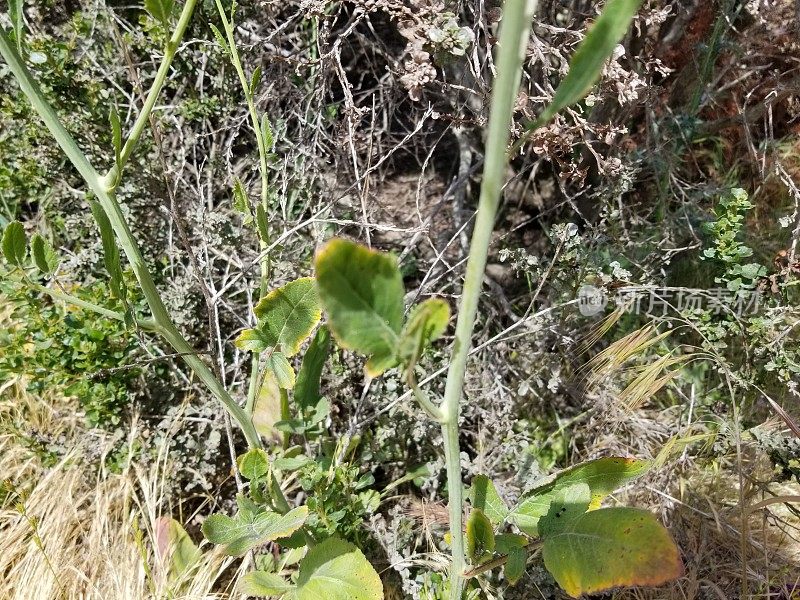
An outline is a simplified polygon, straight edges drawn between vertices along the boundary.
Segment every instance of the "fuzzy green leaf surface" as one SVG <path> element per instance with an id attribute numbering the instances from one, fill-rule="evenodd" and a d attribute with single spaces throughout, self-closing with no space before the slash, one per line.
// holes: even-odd
<path id="1" fill-rule="evenodd" d="M 308 507 L 302 506 L 290 511 L 284 515 L 272 512 L 263 512 L 256 514 L 241 511 L 235 517 L 219 514 L 211 515 L 203 522 L 202 529 L 205 536 L 211 543 L 225 545 L 225 553 L 234 556 L 241 556 L 258 545 L 283 537 L 287 537 L 302 526 L 308 515 Z"/>
<path id="2" fill-rule="evenodd" d="M 403 319 L 403 306 L 404 286 L 396 258 L 391 254 L 374 251 L 355 243 L 342 239 L 332 239 L 318 253 L 315 260 L 315 271 L 321 300 L 329 319 L 329 328 L 341 347 L 357 351 L 370 357 L 365 369 L 370 376 L 380 375 L 383 371 L 397 364 L 398 345 Z"/>
<path id="3" fill-rule="evenodd" d="M 658 586 L 679 577 L 683 571 L 679 552 L 668 531 L 648 511 L 624 507 L 615 507 L 586 512 L 573 519 L 557 524 L 548 522 L 555 519 L 554 513 L 542 519 L 542 529 L 548 531 L 542 550 L 545 565 L 561 587 L 571 596 L 576 597 L 622 586 Z"/>
<path id="4" fill-rule="evenodd" d="M 259 322 L 259 330 L 267 346 L 276 346 L 288 357 L 294 356 L 299 350 L 301 345 L 311 334 L 321 317 L 321 308 L 315 283 L 312 278 L 300 278 L 272 291 L 263 298 L 254 309 Z"/>
<path id="5" fill-rule="evenodd" d="M 538 523 L 541 517 L 547 515 L 554 500 L 567 488 L 576 484 L 585 483 L 590 491 L 589 508 L 597 508 L 603 499 L 617 489 L 641 476 L 649 469 L 650 464 L 646 461 L 617 457 L 606 457 L 580 464 L 556 474 L 545 483 L 526 493 L 506 518 L 530 536 L 539 536 Z"/>
<path id="6" fill-rule="evenodd" d="M 376 571 L 356 546 L 337 538 L 330 538 L 309 549 L 299 566 L 299 574 L 296 588 L 284 597 L 294 600 L 382 600 L 384 596 L 382 582 Z"/>

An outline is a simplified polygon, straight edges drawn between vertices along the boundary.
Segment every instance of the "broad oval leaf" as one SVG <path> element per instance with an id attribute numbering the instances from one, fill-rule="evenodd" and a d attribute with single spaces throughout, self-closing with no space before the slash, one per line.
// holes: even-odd
<path id="1" fill-rule="evenodd" d="M 259 322 L 258 329 L 267 346 L 277 346 L 288 357 L 294 356 L 299 350 L 301 345 L 311 334 L 321 317 L 321 309 L 314 280 L 310 278 L 301 278 L 272 291 L 263 298 L 254 309 Z"/>
<path id="2" fill-rule="evenodd" d="M 237 337 L 234 342 L 237 348 L 246 352 L 260 353 L 266 350 L 269 346 L 268 340 L 266 338 L 259 329 L 244 329 Z"/>
<path id="3" fill-rule="evenodd" d="M 571 59 L 568 74 L 558 87 L 554 99 L 529 129 L 534 129 L 550 120 L 562 109 L 583 99 L 590 91 L 600 76 L 605 63 L 627 31 L 631 21 L 641 5 L 641 0 L 608 0 L 601 14 L 590 28 L 585 38 Z"/>
<path id="4" fill-rule="evenodd" d="M 21 267 L 27 254 L 27 240 L 23 224 L 18 221 L 12 221 L 5 227 L 2 237 L 2 251 L 5 258 L 10 264 Z"/>
<path id="5" fill-rule="evenodd" d="M 296 588 L 285 596 L 293 600 L 349 600 L 382 600 L 384 596 L 382 583 L 376 571 L 356 546 L 337 538 L 330 538 L 309 549 L 299 566 L 299 575 Z"/>
<path id="6" fill-rule="evenodd" d="M 283 515 L 273 512 L 249 513 L 245 514 L 241 512 L 235 517 L 219 514 L 209 516 L 202 525 L 202 530 L 206 538 L 213 543 L 225 545 L 225 553 L 234 556 L 240 556 L 257 546 L 279 538 L 287 537 L 302 526 L 308 515 L 308 509 L 305 505 L 294 509 Z"/>
<path id="7" fill-rule="evenodd" d="M 546 567 L 565 591 L 574 597 L 622 586 L 658 586 L 679 577 L 684 570 L 677 548 L 669 533 L 649 511 L 624 507 L 614 507 L 587 512 L 573 519 L 560 528 L 559 532 L 545 538 L 543 548 L 543 558 Z"/>
<path id="8" fill-rule="evenodd" d="M 55 271 L 58 265 L 58 257 L 52 245 L 38 233 L 33 235 L 31 242 L 31 254 L 38 269 L 45 275 L 50 275 Z"/>
<path id="9" fill-rule="evenodd" d="M 466 524 L 466 533 L 467 553 L 473 563 L 480 563 L 487 555 L 491 555 L 495 548 L 495 539 L 493 527 L 491 522 L 481 509 L 473 508 L 471 511 Z"/>
<path id="10" fill-rule="evenodd" d="M 404 288 L 397 260 L 393 255 L 374 251 L 353 242 L 338 238 L 330 241 L 318 252 L 315 261 L 315 269 L 320 298 L 328 316 L 331 332 L 341 347 L 357 351 L 371 357 L 366 366 L 367 373 L 371 376 L 378 376 L 385 370 L 396 365 L 399 339 L 403 318 L 403 304 Z"/>
<path id="11" fill-rule="evenodd" d="M 590 491 L 589 510 L 597 508 L 605 497 L 620 487 L 644 474 L 651 467 L 649 462 L 635 459 L 618 457 L 605 457 L 580 464 L 556 474 L 543 484 L 526 493 L 509 515 L 507 519 L 529 535 L 538 536 L 538 521 L 549 512 L 551 505 L 566 488 L 581 483 L 587 484 Z"/>
<path id="12" fill-rule="evenodd" d="M 238 457 L 237 461 L 239 470 L 242 476 L 249 481 L 257 480 L 266 475 L 269 469 L 269 460 L 268 456 L 264 450 L 259 448 L 255 448 Z"/>

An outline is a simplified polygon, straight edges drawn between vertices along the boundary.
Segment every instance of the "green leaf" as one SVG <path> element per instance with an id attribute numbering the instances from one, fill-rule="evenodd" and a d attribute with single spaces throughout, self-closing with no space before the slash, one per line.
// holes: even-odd
<path id="1" fill-rule="evenodd" d="M 550 120 L 562 109 L 583 99 L 590 91 L 598 79 L 607 60 L 626 33 L 633 18 L 641 5 L 641 0 L 608 0 L 603 10 L 572 57 L 568 74 L 558 87 L 552 103 L 544 110 L 536 121 L 529 129 L 534 129 Z"/>
<path id="2" fill-rule="evenodd" d="M 469 496 L 470 501 L 473 507 L 482 510 L 495 527 L 504 521 L 509 511 L 507 506 L 498 493 L 492 481 L 487 477 L 483 475 L 479 475 L 474 478 L 470 489 Z"/>
<path id="3" fill-rule="evenodd" d="M 290 511 L 284 515 L 272 512 L 262 512 L 256 515 L 239 513 L 235 518 L 220 514 L 210 515 L 203 523 L 202 530 L 206 538 L 211 542 L 216 544 L 225 545 L 225 553 L 234 556 L 240 556 L 257 546 L 282 537 L 287 537 L 302 526 L 308 515 L 308 509 L 305 505 Z"/>
<path id="4" fill-rule="evenodd" d="M 561 526 L 559 532 L 545 538 L 542 552 L 545 565 L 562 588 L 573 597 L 599 592 L 620 586 L 657 586 L 679 577 L 683 571 L 679 552 L 668 531 L 648 511 L 623 507 L 614 507 L 587 512 Z"/>
<path id="5" fill-rule="evenodd" d="M 159 557 L 168 562 L 170 580 L 178 579 L 201 559 L 202 553 L 194 543 L 179 522 L 169 517 L 160 517 L 156 524 L 156 545 Z"/>
<path id="6" fill-rule="evenodd" d="M 255 313 L 259 321 L 259 330 L 268 346 L 278 346 L 287 357 L 294 356 L 299 350 L 301 345 L 311 334 L 321 317 L 321 307 L 313 278 L 300 278 L 272 291 L 261 300 L 255 308 Z"/>
<path id="7" fill-rule="evenodd" d="M 124 288 L 123 275 L 121 267 L 119 251 L 110 221 L 105 211 L 99 203 L 95 200 L 90 199 L 89 203 L 91 210 L 99 229 L 103 248 L 105 266 L 110 278 L 110 287 L 113 295 L 118 298 L 125 297 Z"/>
<path id="8" fill-rule="evenodd" d="M 428 299 L 413 308 L 401 334 L 400 345 L 400 357 L 405 361 L 409 368 L 413 367 L 427 346 L 440 337 L 446 329 L 450 318 L 450 312 L 449 305 L 442 299 Z"/>
<path id="9" fill-rule="evenodd" d="M 265 244 L 269 242 L 269 236 L 268 219 L 263 204 L 259 203 L 256 207 L 256 224 L 261 241 Z"/>
<path id="10" fill-rule="evenodd" d="M 495 548 L 495 552 L 499 554 L 509 554 L 513 548 L 524 548 L 528 543 L 528 538 L 522 535 L 510 533 L 502 533 L 495 536 L 495 540 L 496 544 Z"/>
<path id="11" fill-rule="evenodd" d="M 230 54 L 230 50 L 225 38 L 219 30 L 213 23 L 209 23 L 209 27 L 211 28 L 215 38 L 217 42 L 222 48 L 225 54 Z"/>
<path id="12" fill-rule="evenodd" d="M 509 550 L 507 562 L 504 567 L 504 574 L 508 583 L 513 586 L 521 579 L 524 574 L 527 564 L 528 552 L 523 548 L 514 547 Z"/>
<path id="13" fill-rule="evenodd" d="M 258 65 L 251 75 L 251 79 L 249 87 L 249 94 L 252 99 L 255 95 L 255 91 L 260 82 L 262 74 L 262 69 Z"/>
<path id="14" fill-rule="evenodd" d="M 12 221 L 4 228 L 2 239 L 2 251 L 6 261 L 13 265 L 20 267 L 22 266 L 27 254 L 27 239 L 24 228 L 21 222 L 17 221 Z"/>
<path id="15" fill-rule="evenodd" d="M 640 460 L 616 457 L 607 457 L 582 463 L 555 475 L 548 481 L 523 495 L 521 500 L 508 516 L 507 520 L 516 525 L 528 535 L 538 536 L 538 520 L 547 514 L 553 501 L 562 490 L 577 483 L 586 483 L 589 487 L 591 496 L 589 509 L 597 508 L 605 497 L 620 487 L 644 474 L 649 469 L 650 463 Z"/>
<path id="16" fill-rule="evenodd" d="M 262 138 L 266 152 L 272 148 L 274 143 L 274 139 L 272 130 L 268 115 L 264 114 L 262 117 L 261 124 Z"/>
<path id="17" fill-rule="evenodd" d="M 174 7 L 174 0 L 145 0 L 145 8 L 156 21 L 160 22 L 163 26 L 167 27 Z"/>
<path id="18" fill-rule="evenodd" d="M 270 346 L 269 339 L 258 329 L 246 329 L 241 332 L 234 341 L 235 346 L 245 352 L 261 353 Z"/>
<path id="19" fill-rule="evenodd" d="M 315 267 L 320 298 L 328 316 L 331 332 L 341 347 L 357 351 L 371 357 L 366 366 L 367 373 L 371 376 L 380 375 L 384 370 L 397 364 L 397 352 L 403 317 L 403 305 L 404 287 L 396 258 L 389 254 L 377 252 L 355 243 L 341 239 L 332 239 L 318 253 L 315 260 Z"/>
<path id="20" fill-rule="evenodd" d="M 249 224 L 252 220 L 251 210 L 244 186 L 239 178 L 235 178 L 233 190 L 233 207 L 236 211 L 245 216 L 245 224 Z"/>
<path id="21" fill-rule="evenodd" d="M 466 526 L 467 553 L 473 563 L 478 563 L 493 552 L 495 548 L 495 538 L 492 524 L 488 517 L 479 508 L 473 508 L 470 513 Z"/>
<path id="22" fill-rule="evenodd" d="M 281 596 L 295 587 L 277 574 L 264 571 L 252 571 L 244 576 L 240 587 L 240 591 L 245 594 L 252 596 Z"/>
<path id="23" fill-rule="evenodd" d="M 269 460 L 268 456 L 264 450 L 259 448 L 255 448 L 250 450 L 246 453 L 238 457 L 237 462 L 240 473 L 246 479 L 250 481 L 259 479 L 266 475 L 269 470 Z"/>
<path id="24" fill-rule="evenodd" d="M 38 269 L 45 275 L 50 275 L 55 271 L 58 265 L 58 257 L 52 245 L 38 233 L 33 235 L 31 242 L 31 254 Z"/>
<path id="25" fill-rule="evenodd" d="M 318 405 L 321 398 L 320 391 L 320 384 L 323 368 L 330 351 L 330 333 L 325 326 L 319 328 L 304 354 L 297 377 L 294 392 L 294 398 L 301 411 Z"/>
<path id="26" fill-rule="evenodd" d="M 295 385 L 295 372 L 285 355 L 279 352 L 272 352 L 266 360 L 266 368 L 274 374 L 278 386 L 282 389 L 292 389 Z"/>
<path id="27" fill-rule="evenodd" d="M 383 587 L 379 576 L 360 550 L 353 545 L 337 538 L 330 538 L 309 549 L 306 555 L 300 563 L 297 587 L 286 596 L 292 600 L 319 600 L 323 597 L 327 600 L 383 600 Z"/>

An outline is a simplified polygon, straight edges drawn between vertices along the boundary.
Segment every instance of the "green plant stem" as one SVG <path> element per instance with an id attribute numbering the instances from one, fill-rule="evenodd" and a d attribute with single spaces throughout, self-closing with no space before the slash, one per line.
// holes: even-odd
<path id="1" fill-rule="evenodd" d="M 509 558 L 509 555 L 502 555 L 494 559 L 488 561 L 477 566 L 465 573 L 465 578 L 468 579 L 476 577 L 484 573 L 507 563 Z M 543 543 L 541 540 L 534 540 L 522 548 L 527 552 L 530 553 L 542 547 Z"/>
<path id="2" fill-rule="evenodd" d="M 406 370 L 406 383 L 413 393 L 417 401 L 430 417 L 438 422 L 442 422 L 444 416 L 441 408 L 431 401 L 427 394 L 419 386 L 414 373 L 414 366 L 409 366 Z"/>
<path id="3" fill-rule="evenodd" d="M 537 0 L 506 0 L 499 35 L 497 61 L 497 77 L 492 88 L 491 107 L 485 151 L 485 161 L 482 186 L 459 308 L 453 349 L 450 361 L 444 397 L 442 429 L 447 467 L 448 495 L 452 557 L 450 573 L 450 600 L 461 600 L 465 582 L 464 577 L 465 563 L 463 525 L 463 485 L 461 477 L 458 421 L 466 367 L 492 232 L 507 167 L 507 148 L 510 137 L 510 126 L 521 77 L 522 63 L 527 44 L 532 17 L 537 5 Z"/>
<path id="4" fill-rule="evenodd" d="M 257 148 L 259 156 L 259 167 L 261 183 L 260 201 L 266 215 L 268 206 L 268 170 L 266 142 L 250 84 L 246 75 L 236 46 L 232 22 L 228 18 L 220 0 L 214 0 L 223 26 L 227 41 L 229 57 L 238 77 L 245 96 L 252 127 L 255 135 Z M 259 359 L 258 355 L 254 354 L 252 359 L 250 380 L 245 410 L 251 415 L 255 403 L 255 399 L 258 391 Z M 270 274 L 270 253 L 265 253 L 261 260 L 260 267 L 261 271 L 260 276 L 259 298 L 263 298 L 267 293 Z M 269 246 L 269 239 L 260 239 L 260 247 L 262 252 Z"/>
<path id="5" fill-rule="evenodd" d="M 96 197 L 108 216 L 118 240 L 126 255 L 152 313 L 155 328 L 174 349 L 183 356 L 184 360 L 197 376 L 220 401 L 242 430 L 250 447 L 261 447 L 261 442 L 250 418 L 231 396 L 205 363 L 198 356 L 176 327 L 163 302 L 138 246 L 114 194 L 108 191 L 101 176 L 94 168 L 66 130 L 11 44 L 6 32 L 0 28 L 0 53 L 6 61 L 21 88 L 59 145 Z"/>
<path id="6" fill-rule="evenodd" d="M 118 185 L 124 166 L 130 158 L 149 120 L 150 115 L 166 80 L 173 60 L 194 12 L 197 0 L 186 0 L 174 30 L 164 49 L 164 56 L 148 93 L 141 111 L 134 123 L 120 153 L 119 162 L 115 164 L 102 179 L 107 191 L 114 191 Z"/>

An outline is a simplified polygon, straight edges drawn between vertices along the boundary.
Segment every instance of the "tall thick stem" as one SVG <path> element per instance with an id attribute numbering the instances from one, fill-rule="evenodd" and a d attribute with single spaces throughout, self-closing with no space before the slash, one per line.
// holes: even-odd
<path id="1" fill-rule="evenodd" d="M 138 246 L 113 192 L 109 192 L 104 179 L 95 169 L 67 131 L 12 46 L 5 32 L 0 28 L 0 53 L 7 63 L 21 88 L 61 148 L 81 175 L 89 188 L 94 193 L 110 221 L 118 241 L 124 251 L 151 311 L 157 330 L 174 349 L 183 356 L 186 363 L 224 406 L 240 427 L 251 447 L 261 447 L 261 442 L 250 418 L 231 396 L 178 330 L 163 302 Z"/>
<path id="2" fill-rule="evenodd" d="M 537 0 L 506 0 L 499 36 L 497 59 L 497 77 L 493 85 L 489 123 L 485 149 L 485 161 L 482 186 L 458 314 L 454 344 L 448 372 L 443 407 L 442 434 L 444 438 L 447 470 L 452 558 L 450 577 L 450 600 L 460 600 L 463 594 L 465 561 L 462 519 L 463 505 L 463 485 L 461 477 L 458 422 L 465 373 L 491 237 L 508 161 L 507 148 L 510 137 L 510 125 L 521 77 L 521 71 L 533 15 L 537 5 Z"/>

